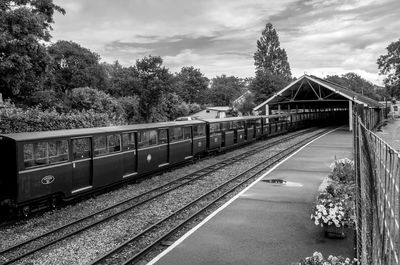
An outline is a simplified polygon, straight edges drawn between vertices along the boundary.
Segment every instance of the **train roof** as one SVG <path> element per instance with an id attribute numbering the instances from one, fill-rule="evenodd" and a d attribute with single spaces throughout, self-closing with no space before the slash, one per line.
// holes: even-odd
<path id="1" fill-rule="evenodd" d="M 212 123 L 216 122 L 235 121 L 239 121 L 252 119 L 265 118 L 274 118 L 283 116 L 287 116 L 290 114 L 277 114 L 275 115 L 268 115 L 250 116 L 231 117 L 225 118 L 221 118 L 205 119 L 201 119 L 201 120 Z"/>
<path id="2" fill-rule="evenodd" d="M 16 141 L 23 141 L 41 139 L 46 139 L 62 137 L 77 137 L 87 135 L 92 135 L 102 133 L 122 132 L 127 131 L 134 131 L 148 129 L 153 129 L 164 128 L 168 127 L 189 125 L 196 124 L 204 124 L 204 121 L 196 120 L 189 121 L 182 121 L 164 122 L 143 124 L 139 124 L 119 126 L 102 127 L 90 128 L 72 129 L 68 129 L 48 131 L 29 132 L 6 134 L 0 135 L 2 137 L 6 137 L 12 139 Z"/>

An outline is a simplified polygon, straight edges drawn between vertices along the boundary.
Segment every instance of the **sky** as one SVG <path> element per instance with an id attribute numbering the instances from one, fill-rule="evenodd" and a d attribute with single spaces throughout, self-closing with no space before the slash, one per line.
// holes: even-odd
<path id="1" fill-rule="evenodd" d="M 328 75 L 339 75 L 349 72 L 355 72 L 373 83 L 381 85 L 384 76 L 380 76 L 376 61 L 380 55 L 386 54 L 386 48 L 390 43 L 400 39 L 400 0 L 282 0 L 276 1 L 262 0 L 140 0 L 55 0 L 54 2 L 66 10 L 66 16 L 56 13 L 52 41 L 63 40 L 73 41 L 100 55 L 103 61 L 111 63 L 117 60 L 124 66 L 134 65 L 137 60 L 149 55 L 162 56 L 165 66 L 175 73 L 185 66 L 193 66 L 210 78 L 224 74 L 240 77 L 254 77 L 254 55 L 256 44 L 267 22 L 271 22 L 278 33 L 281 46 L 286 50 L 293 76 L 298 77 L 304 74 L 311 74 L 321 77 Z"/>

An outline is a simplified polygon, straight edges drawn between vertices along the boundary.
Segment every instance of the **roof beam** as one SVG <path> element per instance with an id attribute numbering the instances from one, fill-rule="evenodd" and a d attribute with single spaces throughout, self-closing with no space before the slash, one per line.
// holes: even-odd
<path id="1" fill-rule="evenodd" d="M 312 85 L 308 80 L 307 78 L 306 80 L 307 82 L 310 86 L 313 92 L 314 92 L 318 99 L 322 99 L 321 98 L 315 90 Z"/>
<path id="2" fill-rule="evenodd" d="M 309 102 L 307 103 L 318 102 L 322 102 L 319 100 L 299 100 L 295 101 L 284 101 L 273 103 L 271 103 L 267 104 L 271 106 L 274 105 L 285 104 L 290 103 L 294 103 L 292 104 L 298 103 L 302 103 Z M 324 100 L 324 102 L 348 102 L 348 100 L 347 99 L 339 100 L 341 99 L 335 100 L 330 99 L 328 100 Z"/>
<path id="3" fill-rule="evenodd" d="M 302 86 L 304 82 L 304 79 L 303 79 L 295 94 L 293 98 L 294 101 L 296 97 Z"/>

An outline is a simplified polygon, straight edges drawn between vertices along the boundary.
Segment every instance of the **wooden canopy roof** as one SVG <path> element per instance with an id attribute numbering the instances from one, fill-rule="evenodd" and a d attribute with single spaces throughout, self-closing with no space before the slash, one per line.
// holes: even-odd
<path id="1" fill-rule="evenodd" d="M 255 111 L 260 110 L 267 104 L 272 108 L 278 105 L 289 105 L 304 104 L 316 106 L 320 106 L 323 105 L 328 107 L 343 106 L 345 102 L 352 101 L 359 104 L 362 104 L 367 107 L 376 108 L 381 108 L 382 106 L 380 103 L 335 83 L 310 75 L 304 75 L 295 81 L 294 81 L 265 101 L 254 108 Z"/>

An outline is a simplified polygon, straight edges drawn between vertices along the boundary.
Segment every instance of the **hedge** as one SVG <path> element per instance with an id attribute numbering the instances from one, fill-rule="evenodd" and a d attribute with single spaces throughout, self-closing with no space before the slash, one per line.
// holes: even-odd
<path id="1" fill-rule="evenodd" d="M 4 108 L 0 109 L 0 133 L 4 134 L 11 133 L 24 132 L 43 131 L 63 129 L 84 128 L 121 125 L 125 123 L 120 119 L 113 120 L 109 115 L 102 113 L 97 113 L 92 110 L 77 111 L 66 113 L 59 113 L 55 110 L 41 110 L 39 107 L 23 109 L 9 105 Z"/>

